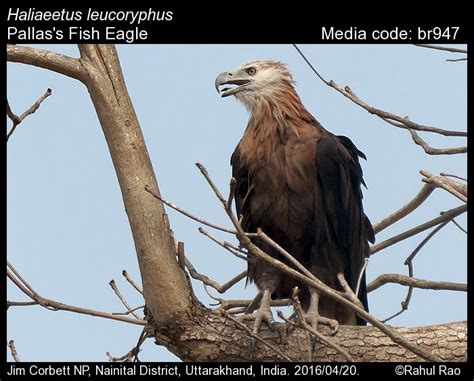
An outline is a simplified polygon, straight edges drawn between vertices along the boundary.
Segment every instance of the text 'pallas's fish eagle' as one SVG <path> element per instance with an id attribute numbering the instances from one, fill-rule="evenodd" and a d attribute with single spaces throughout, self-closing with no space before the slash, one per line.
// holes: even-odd
<path id="1" fill-rule="evenodd" d="M 238 215 L 242 217 L 242 227 L 247 232 L 255 232 L 259 228 L 300 262 L 319 279 L 327 285 L 337 290 L 342 290 L 336 274 L 343 273 L 350 287 L 355 291 L 359 276 L 362 276 L 358 296 L 368 310 L 365 274 L 360 274 L 369 251 L 369 242 L 374 242 L 374 233 L 370 222 L 363 210 L 361 184 L 365 185 L 359 159 L 366 157 L 347 137 L 334 135 L 323 127 L 306 109 L 295 90 L 292 76 L 283 63 L 272 61 L 254 61 L 242 65 L 234 71 L 221 73 L 215 81 L 216 89 L 221 92 L 222 97 L 233 95 L 246 106 L 251 115 L 247 127 L 231 158 L 232 172 L 236 182 L 235 200 Z M 263 296 L 258 310 L 254 315 L 256 333 L 263 319 L 271 325 L 270 299 L 289 298 L 295 285 L 299 287 L 301 303 L 306 314 L 305 318 L 314 328 L 321 319 L 335 319 L 341 324 L 351 325 L 366 324 L 352 310 L 304 285 L 262 260 L 254 258 L 248 263 L 248 279 L 256 284 Z M 288 261 L 277 251 L 265 242 L 253 240 L 263 251 L 289 265 Z"/>

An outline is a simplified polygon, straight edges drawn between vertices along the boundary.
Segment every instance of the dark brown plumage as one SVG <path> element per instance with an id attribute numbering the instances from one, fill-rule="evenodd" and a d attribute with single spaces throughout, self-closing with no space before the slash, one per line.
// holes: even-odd
<path id="1" fill-rule="evenodd" d="M 247 127 L 231 158 L 232 173 L 237 182 L 235 196 L 237 214 L 242 216 L 242 226 L 246 232 L 255 232 L 258 227 L 290 253 L 323 282 L 336 289 L 341 289 L 336 277 L 338 272 L 343 272 L 351 288 L 355 290 L 359 273 L 369 252 L 369 242 L 374 242 L 374 235 L 370 222 L 363 211 L 361 185 L 365 185 L 359 160 L 365 157 L 347 137 L 334 135 L 325 129 L 306 109 L 294 89 L 292 77 L 283 64 L 273 61 L 257 61 L 242 65 L 237 71 L 220 74 L 215 86 L 236 83 L 239 87 L 228 90 L 247 106 L 251 114 Z M 294 286 L 299 286 L 301 290 L 300 298 L 305 310 L 310 310 L 312 290 L 280 272 L 262 260 L 248 262 L 248 279 L 277 299 L 289 297 Z M 341 324 L 364 324 L 352 311 L 322 295 L 314 303 L 322 316 L 336 320 Z M 255 241 L 257 245 L 274 257 L 288 263 L 278 252 L 262 242 Z M 364 273 L 359 296 L 366 309 L 368 308 Z"/>

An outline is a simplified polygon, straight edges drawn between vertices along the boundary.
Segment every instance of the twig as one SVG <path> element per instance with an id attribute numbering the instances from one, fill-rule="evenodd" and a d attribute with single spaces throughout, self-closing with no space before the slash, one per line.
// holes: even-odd
<path id="1" fill-rule="evenodd" d="M 445 51 L 457 53 L 463 53 L 467 54 L 467 50 L 457 48 L 447 47 L 437 45 L 425 44 L 414 44 L 414 45 L 419 47 L 428 48 L 432 49 Z"/>
<path id="2" fill-rule="evenodd" d="M 346 280 L 343 273 L 338 273 L 337 276 L 338 280 L 344 291 L 345 296 L 351 301 L 355 304 L 359 305 L 359 307 L 364 308 L 363 304 L 362 303 L 354 292 L 349 285 Z"/>
<path id="3" fill-rule="evenodd" d="M 349 362 L 353 362 L 354 361 L 351 355 L 344 349 L 337 344 L 332 340 L 319 332 L 314 328 L 309 325 L 305 320 L 303 310 L 301 304 L 297 295 L 297 292 L 292 292 L 292 299 L 295 311 L 298 317 L 299 325 L 304 329 L 328 346 L 334 349 L 343 355 L 345 359 Z M 294 325 L 296 324 L 289 321 L 291 320 L 284 319 L 287 323 Z M 283 316 L 280 313 L 279 317 Z"/>
<path id="4" fill-rule="evenodd" d="M 467 182 L 467 179 L 463 177 L 456 175 L 443 172 L 439 174 L 442 176 L 455 178 L 461 180 L 465 182 Z"/>
<path id="5" fill-rule="evenodd" d="M 237 237 L 242 246 L 246 248 L 252 255 L 272 265 L 279 270 L 295 279 L 299 280 L 304 283 L 336 301 L 350 308 L 362 318 L 371 323 L 390 338 L 393 342 L 404 347 L 426 360 L 433 361 L 440 361 L 439 357 L 406 339 L 401 335 L 390 328 L 358 306 L 316 278 L 312 279 L 291 268 L 280 261 L 270 256 L 253 243 L 239 224 L 239 221 L 230 208 L 227 207 L 227 203 L 218 189 L 213 182 L 204 166 L 198 163 L 197 166 L 214 192 L 216 196 L 221 202 L 238 233 Z"/>
<path id="6" fill-rule="evenodd" d="M 9 307 L 20 306 L 29 306 L 35 305 L 39 304 L 35 301 L 18 302 L 16 301 L 7 301 L 7 309 L 8 311 Z"/>
<path id="7" fill-rule="evenodd" d="M 198 230 L 199 232 L 209 238 L 214 242 L 225 249 L 231 253 L 235 256 L 246 261 L 250 260 L 249 259 L 244 251 L 226 241 L 222 240 L 220 240 L 207 231 L 201 227 L 199 227 Z M 242 253 L 246 255 L 239 254 Z"/>
<path id="8" fill-rule="evenodd" d="M 364 263 L 359 273 L 355 294 L 355 295 L 359 295 L 360 287 L 362 282 L 363 276 L 368 265 L 369 259 L 370 258 L 365 258 Z"/>
<path id="9" fill-rule="evenodd" d="M 143 295 L 143 291 L 141 287 L 133 281 L 126 270 L 124 270 L 123 269 L 122 274 L 129 283 L 133 287 L 141 294 Z"/>
<path id="10" fill-rule="evenodd" d="M 386 217 L 379 222 L 374 225 L 373 226 L 374 233 L 377 234 L 391 225 L 400 220 L 412 212 L 420 206 L 430 195 L 434 191 L 435 187 L 433 184 L 425 184 L 419 192 L 414 198 L 401 208 L 395 212 Z"/>
<path id="11" fill-rule="evenodd" d="M 125 312 L 115 313 L 115 312 L 111 314 L 115 315 L 125 315 L 125 316 L 130 314 L 135 311 L 136 311 L 145 307 L 145 305 L 141 305 L 141 306 L 136 307 L 132 309 L 128 310 Z"/>
<path id="12" fill-rule="evenodd" d="M 253 333 L 251 329 L 250 329 L 243 323 L 226 313 L 226 314 L 222 315 L 224 316 L 233 322 L 238 326 L 246 331 L 249 336 L 255 339 L 260 342 L 267 347 L 272 350 L 277 354 L 283 359 L 289 362 L 293 361 L 292 360 L 278 348 L 257 334 Z"/>
<path id="13" fill-rule="evenodd" d="M 16 350 L 15 343 L 14 345 L 14 340 L 10 340 L 7 344 L 8 347 L 10 348 L 11 354 L 15 362 L 21 362 L 21 361 Z"/>
<path id="14" fill-rule="evenodd" d="M 408 266 L 409 275 L 407 276 L 412 279 L 414 275 L 413 266 L 413 260 L 415 257 L 433 236 L 438 232 L 445 226 L 447 225 L 449 221 L 445 221 L 430 232 L 420 243 L 405 261 L 404 264 Z M 383 320 L 384 323 L 398 316 L 408 309 L 409 304 L 411 300 L 411 298 L 413 291 L 413 286 L 409 285 L 408 291 L 404 301 L 401 302 L 401 310 L 393 315 Z"/>
<path id="15" fill-rule="evenodd" d="M 146 329 L 143 329 L 141 333 L 138 341 L 136 345 L 128 352 L 124 355 L 120 357 L 115 357 L 110 354 L 110 352 L 106 352 L 106 354 L 109 359 L 109 361 L 114 362 L 128 362 L 132 361 L 133 356 L 134 357 L 134 361 L 139 361 L 138 358 L 138 353 L 140 352 L 140 348 L 141 346 L 148 337 L 148 335 L 146 331 Z"/>
<path id="16" fill-rule="evenodd" d="M 456 147 L 450 148 L 436 148 L 432 147 L 418 135 L 416 131 L 409 129 L 409 131 L 415 144 L 421 146 L 425 152 L 430 155 L 447 155 L 467 153 L 467 146 Z"/>
<path id="17" fill-rule="evenodd" d="M 132 308 L 125 299 L 119 290 L 114 280 L 112 279 L 109 283 L 109 284 L 115 293 L 116 295 L 122 303 L 127 309 L 135 318 L 140 319 L 140 317 L 132 311 Z"/>
<path id="18" fill-rule="evenodd" d="M 177 247 L 177 251 L 178 263 L 183 270 L 185 269 L 185 253 L 184 242 L 179 241 Z"/>
<path id="19" fill-rule="evenodd" d="M 467 203 L 467 185 L 461 184 L 448 179 L 442 176 L 435 176 L 428 172 L 424 170 L 420 170 L 420 174 L 422 174 L 425 178 L 421 181 L 428 183 L 432 183 L 441 188 L 442 188 L 452 194 L 463 202 Z"/>
<path id="20" fill-rule="evenodd" d="M 6 138 L 7 142 L 19 124 L 28 116 L 34 113 L 40 106 L 43 101 L 52 94 L 52 91 L 49 87 L 46 92 L 28 109 L 18 117 L 18 116 L 13 113 L 10 107 L 8 102 L 7 105 L 7 114 L 14 124 L 8 133 Z"/>
<path id="21" fill-rule="evenodd" d="M 452 222 L 463 232 L 466 234 L 468 233 L 466 229 L 464 228 L 453 218 L 451 221 Z"/>
<path id="22" fill-rule="evenodd" d="M 411 129 L 419 131 L 423 131 L 440 134 L 446 136 L 460 136 L 467 137 L 467 132 L 463 131 L 452 131 L 419 124 L 411 121 L 410 119 L 370 106 L 363 101 L 347 86 L 343 88 L 333 81 L 326 80 L 314 67 L 309 61 L 296 44 L 292 44 L 307 63 L 315 74 L 327 85 L 333 88 L 350 100 L 370 113 L 386 121 L 395 121 L 401 124 L 392 124 L 397 127 L 407 129 Z"/>
<path id="23" fill-rule="evenodd" d="M 197 271 L 189 260 L 186 257 L 185 262 L 186 267 L 189 272 L 190 276 L 194 279 L 201 281 L 204 285 L 209 286 L 213 288 L 221 294 L 225 292 L 240 281 L 246 277 L 248 271 L 243 271 L 243 272 L 234 277 L 223 285 L 222 286 L 218 283 L 207 276 L 199 273 Z"/>
<path id="24" fill-rule="evenodd" d="M 7 268 L 7 276 L 20 290 L 44 308 L 55 311 L 61 310 L 66 311 L 98 317 L 115 320 L 138 325 L 145 325 L 147 324 L 146 320 L 132 318 L 121 316 L 116 316 L 111 313 L 73 306 L 44 298 L 37 294 L 30 286 L 26 287 L 25 288 L 26 282 L 13 267 L 10 263 L 7 263 L 9 268 Z"/>
<path id="25" fill-rule="evenodd" d="M 370 255 L 373 255 L 378 252 L 401 241 L 411 237 L 421 232 L 446 221 L 450 221 L 455 217 L 466 212 L 467 210 L 467 203 L 466 205 L 462 205 L 456 208 L 451 209 L 448 211 L 440 213 L 442 215 L 429 221 L 419 225 L 409 230 L 399 234 L 371 247 L 371 251 Z"/>
<path id="26" fill-rule="evenodd" d="M 383 274 L 378 276 L 375 280 L 370 283 L 367 288 L 369 293 L 379 288 L 388 283 L 393 283 L 405 286 L 409 286 L 415 288 L 435 290 L 441 290 L 460 291 L 467 292 L 467 284 L 458 283 L 441 281 L 435 281 L 422 279 L 399 274 Z"/>
<path id="27" fill-rule="evenodd" d="M 173 209 L 189 218 L 198 222 L 202 224 L 221 231 L 232 234 L 235 234 L 236 232 L 232 230 L 212 223 L 202 219 L 190 213 L 171 203 L 162 198 L 156 194 L 147 186 L 145 186 L 145 190 L 149 193 L 154 197 Z"/>
<path id="28" fill-rule="evenodd" d="M 447 62 L 455 62 L 466 61 L 469 59 L 465 58 L 458 58 L 456 59 L 446 59 Z"/>

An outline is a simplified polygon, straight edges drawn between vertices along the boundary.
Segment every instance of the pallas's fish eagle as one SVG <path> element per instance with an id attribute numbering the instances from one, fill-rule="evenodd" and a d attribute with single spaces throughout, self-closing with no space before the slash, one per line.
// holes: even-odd
<path id="1" fill-rule="evenodd" d="M 342 290 L 336 274 L 343 273 L 350 287 L 355 291 L 360 276 L 359 298 L 368 311 L 365 272 L 361 273 L 365 260 L 369 253 L 369 242 L 375 242 L 372 226 L 363 209 L 361 184 L 365 185 L 359 158 L 366 158 L 348 137 L 334 135 L 323 127 L 303 105 L 294 87 L 295 83 L 285 65 L 280 62 L 264 60 L 245 63 L 235 70 L 221 73 L 216 79 L 215 85 L 222 97 L 233 95 L 244 104 L 250 113 L 250 118 L 242 137 L 231 157 L 232 175 L 236 179 L 235 198 L 237 213 L 246 232 L 255 232 L 259 228 L 300 262 L 325 284 L 337 290 Z M 258 331 L 262 320 L 272 325 L 273 319 L 270 307 L 270 300 L 290 297 L 294 287 L 298 286 L 306 321 L 316 329 L 317 321 L 332 319 L 346 325 L 362 325 L 366 323 L 350 309 L 281 272 L 263 260 L 251 257 L 248 266 L 248 280 L 254 282 L 263 295 L 258 310 L 252 315 L 255 319 L 254 332 Z M 254 240 L 255 244 L 271 256 L 290 264 L 281 254 L 265 242 Z"/>

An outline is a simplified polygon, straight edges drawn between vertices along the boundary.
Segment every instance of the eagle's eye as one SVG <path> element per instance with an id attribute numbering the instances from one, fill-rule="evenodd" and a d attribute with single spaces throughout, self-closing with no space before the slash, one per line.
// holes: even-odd
<path id="1" fill-rule="evenodd" d="M 257 70 L 255 67 L 249 67 L 251 68 L 247 68 L 246 71 L 249 75 L 255 75 Z"/>

